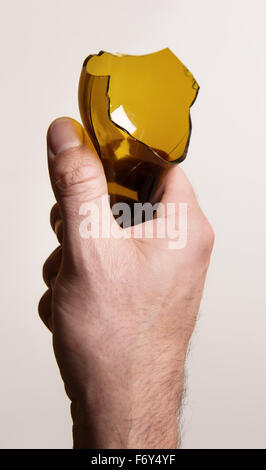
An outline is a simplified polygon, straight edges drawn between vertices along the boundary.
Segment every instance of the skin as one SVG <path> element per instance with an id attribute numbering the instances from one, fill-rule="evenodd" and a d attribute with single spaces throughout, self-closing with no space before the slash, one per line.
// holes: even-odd
<path id="1" fill-rule="evenodd" d="M 176 448 L 178 444 L 178 414 L 183 393 L 185 360 L 189 341 L 194 328 L 214 240 L 213 230 L 199 206 L 191 185 L 181 168 L 174 166 L 156 196 L 158 201 L 175 203 L 175 210 L 172 216 L 178 221 L 178 203 L 185 202 L 188 206 L 188 241 L 186 247 L 180 250 L 169 250 L 165 239 L 134 238 L 85 239 L 80 236 L 79 227 L 82 218 L 79 214 L 80 205 L 91 200 L 100 207 L 101 196 L 107 194 L 107 185 L 102 165 L 81 125 L 70 118 L 60 118 L 52 123 L 47 132 L 49 173 L 57 202 L 51 212 L 51 225 L 57 235 L 60 245 L 49 257 L 44 265 L 43 274 L 48 289 L 40 301 L 39 308 L 40 317 L 53 334 L 54 351 L 67 394 L 71 401 L 74 448 L 138 448 L 143 449 Z M 106 199 L 105 215 L 113 221 L 111 210 Z"/>

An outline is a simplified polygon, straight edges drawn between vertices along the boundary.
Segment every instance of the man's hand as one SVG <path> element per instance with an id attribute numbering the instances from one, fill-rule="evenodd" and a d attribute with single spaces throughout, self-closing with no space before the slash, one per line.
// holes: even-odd
<path id="1" fill-rule="evenodd" d="M 164 183 L 161 199 L 162 203 L 176 203 L 174 217 L 178 219 L 178 203 L 188 203 L 188 241 L 184 249 L 169 251 L 166 239 L 152 238 L 81 238 L 79 228 L 82 218 L 79 214 L 80 206 L 85 202 L 91 201 L 102 209 L 103 199 L 105 215 L 113 222 L 113 216 L 107 198 L 107 185 L 102 165 L 80 124 L 68 118 L 62 118 L 53 122 L 48 131 L 48 161 L 51 180 L 57 203 L 51 211 L 51 225 L 57 234 L 60 245 L 50 256 L 44 266 L 44 279 L 48 287 L 39 304 L 40 317 L 53 334 L 54 350 L 67 393 L 72 403 L 74 448 L 176 448 L 178 440 L 178 411 L 183 393 L 184 367 L 188 343 L 193 330 L 199 306 L 214 239 L 213 232 L 199 206 L 192 188 L 180 167 L 174 166 Z"/>

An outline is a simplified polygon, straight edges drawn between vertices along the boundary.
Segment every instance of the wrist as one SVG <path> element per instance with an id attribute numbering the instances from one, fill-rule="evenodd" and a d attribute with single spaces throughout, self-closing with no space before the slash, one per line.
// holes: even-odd
<path id="1" fill-rule="evenodd" d="M 177 371 L 165 371 L 159 376 L 153 372 L 139 376 L 134 382 L 126 383 L 125 379 L 111 384 L 107 377 L 100 382 L 98 378 L 94 381 L 94 388 L 90 388 L 90 392 L 85 398 L 72 403 L 73 433 L 74 448 L 141 448 L 176 448 L 178 440 L 178 414 L 183 392 L 183 367 Z"/>

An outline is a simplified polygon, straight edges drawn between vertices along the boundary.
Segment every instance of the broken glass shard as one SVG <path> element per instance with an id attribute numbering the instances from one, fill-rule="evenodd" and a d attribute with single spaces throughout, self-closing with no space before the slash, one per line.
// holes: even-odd
<path id="1" fill-rule="evenodd" d="M 108 53 L 104 51 L 88 56 L 84 62 L 81 73 L 79 85 L 79 106 L 82 121 L 103 164 L 107 179 L 111 206 L 117 202 L 126 202 L 131 205 L 135 202 L 148 202 L 174 163 L 179 163 L 184 160 L 187 154 L 191 131 L 190 107 L 195 102 L 199 87 L 193 76 L 168 47 L 157 52 L 140 56 Z"/>

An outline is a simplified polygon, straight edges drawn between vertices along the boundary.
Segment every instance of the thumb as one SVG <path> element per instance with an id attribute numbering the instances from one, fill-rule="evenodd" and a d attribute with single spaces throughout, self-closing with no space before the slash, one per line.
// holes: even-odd
<path id="1" fill-rule="evenodd" d="M 89 139 L 81 125 L 73 119 L 62 117 L 54 121 L 50 126 L 47 133 L 48 161 L 49 170 L 52 187 L 63 217 L 64 239 L 69 241 L 76 246 L 81 243 L 76 238 L 80 238 L 79 231 L 79 227 L 81 220 L 80 209 L 84 203 L 92 202 L 99 206 L 99 211 L 104 210 L 105 217 L 113 218 L 107 196 L 108 194 L 107 183 L 102 164 L 99 158 L 95 152 Z M 103 209 L 103 204 L 106 205 Z"/>

